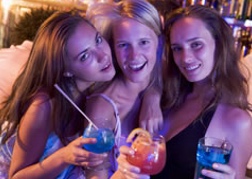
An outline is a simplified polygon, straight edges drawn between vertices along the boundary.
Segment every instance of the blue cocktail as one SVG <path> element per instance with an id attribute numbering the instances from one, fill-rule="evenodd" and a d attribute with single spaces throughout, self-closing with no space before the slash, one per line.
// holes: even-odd
<path id="1" fill-rule="evenodd" d="M 201 174 L 201 170 L 204 169 L 214 170 L 212 167 L 213 163 L 217 163 L 226 164 L 228 163 L 232 152 L 232 145 L 226 141 L 214 138 L 203 138 L 199 140 L 196 158 L 197 160 L 194 179 L 202 178 L 203 179 L 208 179 L 208 177 L 204 176 Z"/>
<path id="2" fill-rule="evenodd" d="M 109 130 L 111 129 L 101 128 L 97 129 L 95 128 L 91 125 L 89 125 L 85 130 L 83 136 L 85 138 L 96 138 L 97 142 L 98 143 L 92 144 L 85 144 L 83 147 L 87 150 L 96 153 L 102 153 L 110 151 L 113 147 L 115 142 L 115 137 L 113 131 Z"/>
<path id="3" fill-rule="evenodd" d="M 99 128 L 92 126 L 94 125 L 90 119 L 88 117 L 72 100 L 57 84 L 54 84 L 55 88 L 74 106 L 89 122 L 89 124 L 87 128 L 85 130 L 83 136 L 85 138 L 95 138 L 97 139 L 97 143 L 93 144 L 85 144 L 83 147 L 87 150 L 96 153 L 102 153 L 107 152 L 113 148 L 115 141 L 115 137 L 113 131 L 110 130 L 105 128 Z"/>

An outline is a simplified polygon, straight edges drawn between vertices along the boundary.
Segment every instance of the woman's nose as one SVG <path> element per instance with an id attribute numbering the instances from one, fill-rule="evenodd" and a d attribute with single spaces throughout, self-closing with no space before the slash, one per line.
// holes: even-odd
<path id="1" fill-rule="evenodd" d="M 132 46 L 131 48 L 130 46 L 129 53 L 129 57 L 131 60 L 135 60 L 138 56 L 139 55 L 139 51 L 136 47 Z"/>
<path id="2" fill-rule="evenodd" d="M 105 53 L 102 49 L 98 49 L 96 52 L 97 58 L 99 63 L 100 62 L 101 62 L 107 59 L 108 58 L 108 54 Z"/>
<path id="3" fill-rule="evenodd" d="M 191 50 L 184 49 L 186 50 L 183 50 L 182 56 L 182 60 L 184 63 L 188 63 L 192 62 L 193 58 L 193 54 Z"/>

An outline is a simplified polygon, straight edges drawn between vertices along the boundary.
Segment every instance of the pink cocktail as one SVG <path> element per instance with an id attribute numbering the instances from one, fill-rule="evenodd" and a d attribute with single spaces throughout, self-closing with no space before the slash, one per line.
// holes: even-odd
<path id="1" fill-rule="evenodd" d="M 134 150 L 135 154 L 131 156 L 128 156 L 127 159 L 131 164 L 136 166 L 140 168 L 141 169 L 141 173 L 152 175 L 157 174 L 162 171 L 165 165 L 166 161 L 166 148 L 165 141 L 163 137 L 159 135 L 147 136 L 144 134 L 140 134 L 133 142 L 131 146 Z"/>

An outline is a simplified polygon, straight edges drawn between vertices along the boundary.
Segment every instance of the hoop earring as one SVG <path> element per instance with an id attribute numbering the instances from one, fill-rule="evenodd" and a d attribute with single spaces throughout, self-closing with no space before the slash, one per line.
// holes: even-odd
<path id="1" fill-rule="evenodd" d="M 69 72 L 64 72 L 63 75 L 65 77 L 73 77 L 73 74 Z"/>

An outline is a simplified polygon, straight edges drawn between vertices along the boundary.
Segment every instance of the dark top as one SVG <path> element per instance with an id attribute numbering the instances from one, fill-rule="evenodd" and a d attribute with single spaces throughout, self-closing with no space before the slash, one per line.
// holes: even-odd
<path id="1" fill-rule="evenodd" d="M 194 179 L 194 173 L 196 162 L 196 153 L 198 140 L 204 136 L 212 118 L 216 108 L 215 107 L 210 110 L 202 116 L 202 120 L 197 119 L 193 122 L 186 128 L 179 133 L 166 143 L 167 157 L 166 163 L 165 167 L 162 172 L 157 175 L 150 177 L 153 179 Z"/>

